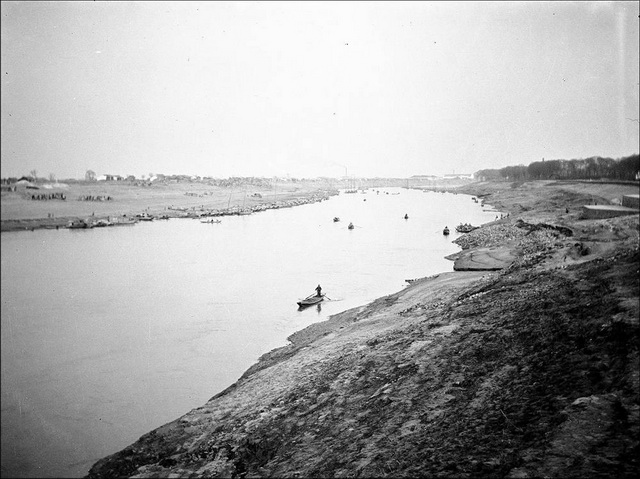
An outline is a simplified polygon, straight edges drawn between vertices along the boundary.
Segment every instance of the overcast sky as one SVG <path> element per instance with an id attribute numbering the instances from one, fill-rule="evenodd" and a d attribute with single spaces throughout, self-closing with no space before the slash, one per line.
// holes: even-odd
<path id="1" fill-rule="evenodd" d="M 27 175 L 34 168 L 43 177 L 82 178 L 89 168 L 99 174 L 192 174 L 206 176 L 380 176 L 403 177 L 421 174 L 467 173 L 546 159 L 626 156 L 639 151 L 639 2 L 290 2 L 1 2 L 2 25 L 1 152 L 2 177 Z"/>

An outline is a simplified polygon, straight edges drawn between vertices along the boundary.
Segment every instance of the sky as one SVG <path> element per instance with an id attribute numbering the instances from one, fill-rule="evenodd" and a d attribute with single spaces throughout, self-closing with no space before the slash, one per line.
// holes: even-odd
<path id="1" fill-rule="evenodd" d="M 551 159 L 627 156 L 639 152 L 639 2 L 421 2 L 417 1 L 151 2 L 17 2 L 1 1 L 1 177 L 24 176 L 35 170 L 39 177 L 84 178 L 86 171 L 118 175 L 183 174 L 203 176 L 388 177 L 472 172 Z"/>

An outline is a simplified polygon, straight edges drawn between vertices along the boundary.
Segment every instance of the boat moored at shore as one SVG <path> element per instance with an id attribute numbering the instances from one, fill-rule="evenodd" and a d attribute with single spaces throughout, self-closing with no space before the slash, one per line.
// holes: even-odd
<path id="1" fill-rule="evenodd" d="M 463 224 L 461 223 L 456 227 L 456 231 L 460 233 L 467 233 L 479 228 L 468 223 Z"/>
<path id="2" fill-rule="evenodd" d="M 93 227 L 93 224 L 81 219 L 76 219 L 78 220 L 73 220 L 68 223 L 67 228 L 70 229 L 88 229 Z"/>

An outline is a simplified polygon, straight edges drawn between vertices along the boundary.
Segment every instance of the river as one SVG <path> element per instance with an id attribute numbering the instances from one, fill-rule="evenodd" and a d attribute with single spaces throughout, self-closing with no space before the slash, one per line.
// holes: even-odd
<path id="1" fill-rule="evenodd" d="M 242 216 L 221 217 L 221 224 L 203 224 L 199 220 L 176 219 L 86 230 L 43 230 L 1 233 L 1 295 L 2 477 L 82 477 L 98 459 L 122 449 L 143 435 L 200 405 L 231 384 L 265 352 L 285 344 L 288 335 L 328 316 L 400 290 L 411 279 L 452 270 L 453 263 L 443 258 L 460 249 L 450 241 L 456 238 L 455 226 L 462 221 L 478 225 L 494 220 L 496 213 L 473 202 L 470 196 L 392 188 L 336 196 L 324 202 Z M 312 293 L 319 283 L 330 300 L 299 312 L 296 302 Z M 451 236 L 442 236 L 443 226 L 450 226 Z"/>

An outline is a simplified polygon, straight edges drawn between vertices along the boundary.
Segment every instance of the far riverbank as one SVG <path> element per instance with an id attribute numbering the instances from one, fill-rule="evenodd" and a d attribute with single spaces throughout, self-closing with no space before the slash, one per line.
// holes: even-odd
<path id="1" fill-rule="evenodd" d="M 0 231 L 20 231 L 44 228 L 53 229 L 66 227 L 70 221 L 81 220 L 92 222 L 126 217 L 133 218 L 140 214 L 170 218 L 195 218 L 255 213 L 269 209 L 275 209 L 322 201 L 339 193 L 329 182 L 305 182 L 285 183 L 274 185 L 246 185 L 223 187 L 199 183 L 161 183 L 144 186 L 112 182 L 94 183 L 74 183 L 57 188 L 34 190 L 26 189 L 2 193 L 2 216 L 0 226 Z M 45 199 L 31 199 L 39 195 Z M 55 199 L 46 199 L 50 196 Z"/>
<path id="2" fill-rule="evenodd" d="M 103 181 L 99 182 L 73 181 L 62 183 L 41 184 L 37 186 L 7 186 L 2 189 L 2 208 L 0 212 L 0 231 L 27 231 L 43 228 L 53 229 L 66 227 L 70 221 L 84 220 L 89 223 L 112 218 L 134 217 L 141 214 L 167 218 L 194 218 L 256 213 L 264 210 L 295 206 L 321 201 L 337 194 L 340 189 L 363 189 L 379 187 L 412 187 L 429 185 L 439 191 L 450 189 L 469 183 L 468 179 L 437 180 L 385 178 L 344 180 L 328 178 L 318 179 L 289 179 L 240 178 L 216 183 L 200 180 L 177 182 L 161 181 L 153 182 Z"/>

